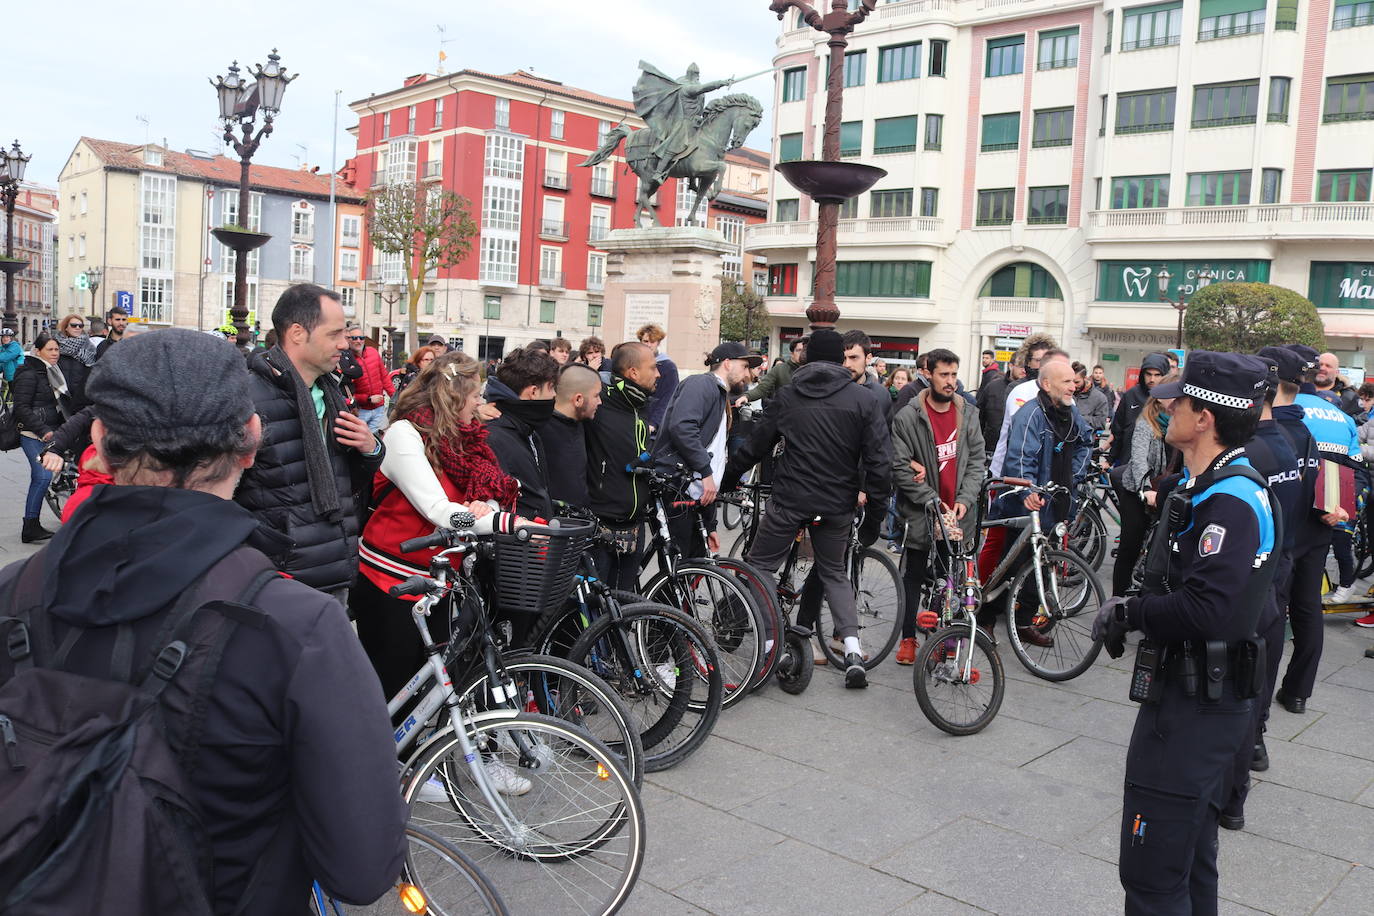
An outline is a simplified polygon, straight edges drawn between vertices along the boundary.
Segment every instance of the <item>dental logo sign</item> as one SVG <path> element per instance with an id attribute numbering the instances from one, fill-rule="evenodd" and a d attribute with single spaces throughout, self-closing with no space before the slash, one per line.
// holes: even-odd
<path id="1" fill-rule="evenodd" d="M 1159 303 L 1158 275 L 1162 266 L 1166 266 L 1170 276 L 1168 295 L 1172 298 L 1189 297 L 1198 290 L 1198 277 L 1205 270 L 1211 271 L 1213 278 L 1211 282 L 1269 282 L 1269 261 L 1202 261 L 1145 262 L 1099 261 L 1099 285 L 1097 298 L 1101 301 Z M 1374 285 L 1374 277 L 1367 281 Z"/>
<path id="2" fill-rule="evenodd" d="M 1136 268 L 1127 267 L 1122 269 L 1122 280 L 1123 286 L 1132 296 L 1144 298 L 1149 294 L 1151 285 L 1150 280 L 1154 270 L 1148 267 Z"/>

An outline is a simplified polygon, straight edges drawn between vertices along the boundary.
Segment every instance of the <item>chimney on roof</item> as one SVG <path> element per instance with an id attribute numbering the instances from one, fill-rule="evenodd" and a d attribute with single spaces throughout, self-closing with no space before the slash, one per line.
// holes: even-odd
<path id="1" fill-rule="evenodd" d="M 533 68 L 528 67 L 517 71 L 517 74 L 529 77 L 540 81 L 549 83 L 553 85 L 563 85 L 562 82 L 536 72 Z"/>

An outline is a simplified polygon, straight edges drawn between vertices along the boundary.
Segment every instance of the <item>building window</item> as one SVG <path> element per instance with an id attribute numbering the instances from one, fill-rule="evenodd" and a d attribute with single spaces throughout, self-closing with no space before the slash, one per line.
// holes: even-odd
<path id="1" fill-rule="evenodd" d="M 1324 170 L 1318 172 L 1317 200 L 1323 202 L 1365 202 L 1370 200 L 1371 184 L 1371 169 L 1359 169 L 1357 170 Z"/>
<path id="2" fill-rule="evenodd" d="M 1206 41 L 1263 32 L 1265 23 L 1265 0 L 1201 0 L 1198 41 Z"/>
<path id="3" fill-rule="evenodd" d="M 1336 5 L 1332 28 L 1338 30 L 1374 24 L 1374 3 L 1369 0 L 1336 0 Z M 1296 10 L 1294 10 L 1294 19 L 1296 19 Z"/>
<path id="4" fill-rule="evenodd" d="M 405 272 L 402 252 L 386 252 L 380 254 L 379 258 L 381 270 L 381 280 L 383 284 L 398 284 L 403 281 Z"/>
<path id="5" fill-rule="evenodd" d="M 551 139 L 564 139 L 565 125 L 565 111 L 555 109 L 551 111 L 550 132 Z"/>
<path id="6" fill-rule="evenodd" d="M 1074 108 L 1055 108 L 1034 112 L 1032 146 L 1036 148 L 1071 145 L 1074 119 Z"/>
<path id="7" fill-rule="evenodd" d="M 1251 171 L 1237 171 L 1201 173 L 1189 173 L 1186 206 L 1192 207 L 1205 206 L 1235 206 L 1248 205 L 1250 201 Z"/>
<path id="8" fill-rule="evenodd" d="M 978 190 L 976 226 L 1005 226 L 1012 224 L 1014 211 L 1015 188 Z"/>
<path id="9" fill-rule="evenodd" d="M 238 216 L 238 190 L 226 190 L 221 192 L 221 203 L 223 222 L 230 225 L 243 225 Z M 249 203 L 250 209 L 246 227 L 251 231 L 261 231 L 263 194 L 259 192 L 250 192 Z M 232 249 L 220 244 L 220 272 L 232 275 L 235 271 L 235 254 Z M 248 253 L 247 271 L 250 276 L 258 276 L 261 251 L 260 247 Z"/>
<path id="10" fill-rule="evenodd" d="M 540 299 L 540 323 L 547 324 L 553 324 L 556 320 L 556 312 L 557 304 L 556 300 L 544 299 Z"/>
<path id="11" fill-rule="evenodd" d="M 1267 121 L 1277 123 L 1286 123 L 1288 119 L 1289 100 L 1291 89 L 1291 78 L 1274 76 L 1270 78 L 1270 88 L 1268 104 Z"/>
<path id="12" fill-rule="evenodd" d="M 598 303 L 588 303 L 588 316 L 587 323 L 589 328 L 597 328 L 602 325 L 603 305 Z"/>
<path id="13" fill-rule="evenodd" d="M 1027 223 L 1033 225 L 1041 225 L 1066 224 L 1068 215 L 1069 189 L 1066 185 L 1055 187 L 1033 187 L 1029 189 L 1027 216 Z"/>
<path id="14" fill-rule="evenodd" d="M 564 287 L 563 276 L 561 269 L 561 249 L 545 246 L 541 249 L 540 268 L 540 286 Z"/>
<path id="15" fill-rule="evenodd" d="M 1192 126 L 1196 128 L 1217 127 L 1256 123 L 1259 86 L 1258 79 L 1244 82 L 1198 86 L 1194 88 Z"/>
<path id="16" fill-rule="evenodd" d="M 436 99 L 434 111 L 433 128 L 438 129 L 442 127 L 443 123 L 444 103 L 443 97 Z"/>
<path id="17" fill-rule="evenodd" d="M 337 290 L 340 296 L 340 302 L 346 314 L 350 316 L 356 314 L 356 301 L 357 289 L 354 287 L 342 287 Z M 256 291 L 256 283 L 250 289 L 250 297 L 255 295 Z"/>
<path id="18" fill-rule="evenodd" d="M 176 178 L 171 176 L 144 174 L 141 178 L 141 251 L 140 266 L 142 270 L 171 272 L 173 268 L 175 226 Z M 73 255 L 70 236 L 68 255 Z"/>
<path id="19" fill-rule="evenodd" d="M 1175 2 L 1131 8 L 1123 11 L 1122 38 L 1121 51 L 1127 51 L 1178 44 L 1180 39 L 1182 18 L 1182 2 Z"/>
<path id="20" fill-rule="evenodd" d="M 590 191 L 594 195 L 606 198 L 615 198 L 615 183 L 610 164 L 602 163 L 592 167 L 592 176 L 590 186 Z"/>
<path id="21" fill-rule="evenodd" d="M 292 239 L 307 240 L 313 240 L 314 231 L 313 222 L 315 208 L 308 204 L 295 204 L 292 209 Z"/>
<path id="22" fill-rule="evenodd" d="M 836 264 L 836 296 L 899 298 L 929 298 L 931 263 L 924 261 L 873 261 L 869 262 L 840 262 Z"/>
<path id="23" fill-rule="evenodd" d="M 374 315 L 380 315 L 382 312 L 382 295 L 379 293 L 374 293 L 373 300 L 373 309 L 372 311 Z"/>
<path id="24" fill-rule="evenodd" d="M 1002 267 L 991 275 L 977 294 L 981 297 L 1031 298 L 1063 300 L 1061 288 L 1050 273 L 1040 266 L 1026 262 L 1016 262 Z"/>
<path id="25" fill-rule="evenodd" d="M 509 238 L 493 237 L 484 234 L 481 239 L 479 269 L 480 279 L 485 282 L 506 283 L 513 284 L 517 282 L 518 240 Z"/>
<path id="26" fill-rule="evenodd" d="M 523 173 L 524 138 L 501 134 L 491 134 L 486 137 L 485 158 L 485 174 L 489 177 L 519 179 Z"/>
<path id="27" fill-rule="evenodd" d="M 707 227 L 707 215 L 708 205 L 697 206 L 697 195 L 691 191 L 690 182 L 681 178 L 677 183 L 675 225 L 680 226 L 692 225 L 702 227 Z M 695 215 L 689 223 L 687 218 L 695 208 Z"/>
<path id="28" fill-rule="evenodd" d="M 385 139 L 389 138 L 390 134 L 391 112 L 383 112 L 382 121 L 382 129 L 381 138 Z"/>
<path id="29" fill-rule="evenodd" d="M 356 282 L 359 278 L 359 253 L 355 251 L 340 251 L 339 256 L 339 281 Z"/>
<path id="30" fill-rule="evenodd" d="M 85 259 L 87 256 L 87 252 L 86 237 L 85 233 L 81 233 L 78 238 L 78 257 Z"/>
<path id="31" fill-rule="evenodd" d="M 866 51 L 861 50 L 846 53 L 843 62 L 843 84 L 845 88 L 864 85 L 866 72 Z"/>
<path id="32" fill-rule="evenodd" d="M 520 228 L 521 212 L 521 188 L 488 184 L 483 187 L 482 227 L 488 229 L 518 232 Z"/>
<path id="33" fill-rule="evenodd" d="M 878 83 L 919 78 L 920 74 L 920 42 L 913 42 L 879 49 L 878 72 Z"/>
<path id="34" fill-rule="evenodd" d="M 510 99 L 498 98 L 495 101 L 495 108 L 494 125 L 496 129 L 506 130 L 510 130 Z"/>
<path id="35" fill-rule="evenodd" d="M 403 138 L 390 141 L 387 160 L 387 184 L 392 185 L 415 181 L 417 176 L 418 154 L 418 141 L 413 138 Z"/>
<path id="36" fill-rule="evenodd" d="M 341 215 L 340 220 L 340 244 L 349 247 L 360 247 L 361 217 L 357 215 Z"/>
<path id="37" fill-rule="evenodd" d="M 500 321 L 501 317 L 502 297 L 498 295 L 486 295 L 484 298 L 484 305 L 483 312 L 484 320 L 493 320 Z"/>
<path id="38" fill-rule="evenodd" d="M 1015 150 L 1019 144 L 1019 131 L 1020 115 L 1018 111 L 1009 113 L 991 114 L 982 116 L 982 129 L 981 152 Z"/>
<path id="39" fill-rule="evenodd" d="M 844 200 L 840 203 L 840 207 L 838 219 L 842 220 L 857 219 L 859 214 L 859 197 L 855 196 Z"/>
<path id="40" fill-rule="evenodd" d="M 587 287 L 588 291 L 600 291 L 604 289 L 605 281 L 605 254 L 592 253 L 588 255 Z"/>
<path id="41" fill-rule="evenodd" d="M 939 39 L 930 39 L 929 44 L 929 75 L 942 77 L 946 76 L 947 62 L 947 40 Z"/>
<path id="42" fill-rule="evenodd" d="M 1044 70 L 1075 67 L 1078 60 L 1079 32 L 1078 26 L 1065 29 L 1043 32 L 1039 34 L 1037 57 L 1037 70 Z"/>
<path id="43" fill-rule="evenodd" d="M 83 190 L 80 194 L 80 207 L 79 212 L 84 216 L 88 211 L 88 196 L 87 191 Z"/>
<path id="44" fill-rule="evenodd" d="M 1280 202 L 1282 175 L 1282 169 L 1264 168 L 1261 174 L 1261 204 L 1276 204 Z"/>
<path id="45" fill-rule="evenodd" d="M 899 189 L 895 190 L 872 191 L 870 197 L 870 218 L 889 218 L 908 217 L 912 215 L 913 195 L 912 189 Z"/>
<path id="46" fill-rule="evenodd" d="M 862 149 L 863 121 L 853 121 L 840 123 L 840 157 L 855 157 L 861 155 Z"/>
<path id="47" fill-rule="evenodd" d="M 173 284 L 173 279 L 145 276 L 140 278 L 138 314 L 147 321 L 165 323 L 170 320 Z"/>
<path id="48" fill-rule="evenodd" d="M 597 138 L 597 145 L 598 149 L 606 143 L 611 127 L 610 121 L 605 120 L 598 121 Z"/>
<path id="49" fill-rule="evenodd" d="M 436 293 L 433 291 L 427 291 L 424 293 L 423 306 L 423 314 L 430 316 L 435 315 L 436 299 Z"/>
<path id="50" fill-rule="evenodd" d="M 560 197 L 545 196 L 543 200 L 540 235 L 565 240 L 568 236 L 567 224 L 564 220 L 564 200 Z"/>
<path id="51" fill-rule="evenodd" d="M 592 205 L 590 213 L 590 220 L 588 236 L 589 241 L 595 241 L 605 238 L 610 229 L 611 210 L 608 206 Z"/>
<path id="52" fill-rule="evenodd" d="M 903 117 L 876 119 L 875 124 L 873 154 L 897 153 L 915 151 L 917 142 L 917 115 Z"/>
<path id="53" fill-rule="evenodd" d="M 306 245 L 293 245 L 291 250 L 290 277 L 292 281 L 313 281 L 313 247 Z"/>
<path id="54" fill-rule="evenodd" d="M 943 114 L 926 114 L 924 145 L 925 150 L 939 151 L 942 147 L 942 136 Z"/>
<path id="55" fill-rule="evenodd" d="M 1168 206 L 1170 180 L 1168 175 L 1119 177 L 1112 179 L 1110 209 L 1161 208 Z"/>
<path id="56" fill-rule="evenodd" d="M 1275 30 L 1284 30 L 1295 31 L 1297 22 L 1297 10 L 1298 0 L 1277 0 L 1276 5 Z"/>
<path id="57" fill-rule="evenodd" d="M 799 133 L 779 135 L 779 161 L 784 162 L 800 160 L 803 154 L 803 135 Z"/>
<path id="58" fill-rule="evenodd" d="M 1108 54 L 1112 51 L 1113 37 L 1113 11 L 1108 10 L 1104 12 L 1105 20 L 1105 41 L 1104 54 Z"/>
<path id="59" fill-rule="evenodd" d="M 1116 134 L 1124 134 L 1173 130 L 1175 114 L 1176 89 L 1170 89 L 1118 94 L 1117 101 Z"/>
<path id="60" fill-rule="evenodd" d="M 412 135 L 415 134 L 416 120 L 416 107 L 412 105 L 408 108 L 407 125 L 407 133 Z"/>
<path id="61" fill-rule="evenodd" d="M 989 40 L 987 44 L 985 76 L 994 77 L 1019 74 L 1024 71 L 1024 57 L 1025 35 L 1013 36 Z"/>
<path id="62" fill-rule="evenodd" d="M 921 190 L 920 216 L 925 217 L 938 217 L 938 211 L 939 189 L 932 187 L 923 187 Z"/>
<path id="63" fill-rule="evenodd" d="M 798 264 L 775 264 L 769 266 L 768 278 L 768 294 L 775 296 L 792 296 L 797 294 L 797 286 Z"/>
<path id="64" fill-rule="evenodd" d="M 783 222 L 796 221 L 799 216 L 799 199 L 781 199 L 776 201 L 776 221 Z"/>
<path id="65" fill-rule="evenodd" d="M 1323 123 L 1374 119 L 1374 74 L 1358 75 L 1328 78 L 1327 82 Z"/>
<path id="66" fill-rule="evenodd" d="M 807 67 L 801 67 L 783 70 L 782 103 L 802 101 L 805 97 Z"/>

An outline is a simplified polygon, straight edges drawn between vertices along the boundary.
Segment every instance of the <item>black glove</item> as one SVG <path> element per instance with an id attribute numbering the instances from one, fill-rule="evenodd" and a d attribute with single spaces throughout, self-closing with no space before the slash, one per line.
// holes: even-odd
<path id="1" fill-rule="evenodd" d="M 857 532 L 861 546 L 868 547 L 875 543 L 879 536 L 884 512 L 880 509 L 869 509 L 865 514 Z"/>
<path id="2" fill-rule="evenodd" d="M 1110 597 L 1098 610 L 1092 629 L 1092 637 L 1095 642 L 1101 640 L 1109 656 L 1114 659 L 1121 657 L 1125 650 L 1124 640 L 1126 633 L 1130 630 L 1126 616 L 1126 598 Z"/>

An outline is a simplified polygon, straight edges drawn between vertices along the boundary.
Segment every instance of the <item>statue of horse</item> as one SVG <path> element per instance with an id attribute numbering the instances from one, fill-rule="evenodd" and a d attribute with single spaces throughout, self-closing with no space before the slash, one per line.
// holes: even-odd
<path id="1" fill-rule="evenodd" d="M 720 183 L 725 167 L 725 153 L 742 146 L 748 135 L 761 121 L 764 109 L 758 100 L 746 94 L 730 94 L 712 101 L 703 110 L 701 121 L 685 150 L 675 159 L 662 177 L 655 170 L 657 137 L 652 127 L 636 130 L 625 127 L 623 123 L 611 130 L 601 148 L 579 165 L 586 167 L 594 166 L 609 158 L 624 140 L 627 165 L 639 177 L 636 216 L 636 224 L 640 223 L 644 211 L 648 212 L 655 225 L 663 226 L 650 200 L 667 178 L 687 179 L 694 198 L 693 208 L 686 221 L 689 225 L 694 220 L 703 197 L 712 202 L 721 189 Z"/>

